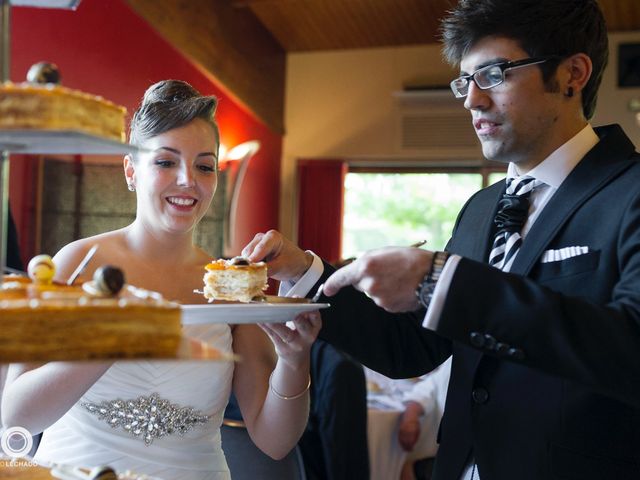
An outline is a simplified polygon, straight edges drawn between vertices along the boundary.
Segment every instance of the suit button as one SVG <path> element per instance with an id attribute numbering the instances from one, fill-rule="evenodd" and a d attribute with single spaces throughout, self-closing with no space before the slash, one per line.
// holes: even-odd
<path id="1" fill-rule="evenodd" d="M 513 358 L 513 359 L 521 361 L 525 359 L 525 355 L 523 351 L 521 349 L 515 348 L 510 348 L 507 353 L 509 357 Z"/>
<path id="2" fill-rule="evenodd" d="M 484 346 L 485 340 L 482 334 L 481 334 L 477 332 L 472 332 L 470 335 L 470 341 L 473 346 L 480 348 Z"/>
<path id="3" fill-rule="evenodd" d="M 496 344 L 496 339 L 492 336 L 488 334 L 484 334 L 484 346 L 488 349 L 493 350 Z"/>
<path id="4" fill-rule="evenodd" d="M 506 354 L 509 350 L 509 345 L 501 342 L 496 343 L 496 344 L 494 349 L 497 354 L 502 355 Z"/>
<path id="5" fill-rule="evenodd" d="M 487 402 L 489 398 L 489 394 L 487 390 L 482 387 L 478 387 L 473 389 L 472 393 L 472 397 L 473 401 L 477 404 L 483 404 Z"/>

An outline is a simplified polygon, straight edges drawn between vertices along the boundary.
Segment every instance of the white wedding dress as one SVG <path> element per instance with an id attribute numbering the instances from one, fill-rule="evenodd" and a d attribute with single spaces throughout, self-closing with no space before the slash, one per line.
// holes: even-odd
<path id="1" fill-rule="evenodd" d="M 108 465 L 118 471 L 130 471 L 170 480 L 230 480 L 230 475 L 221 446 L 220 427 L 230 393 L 234 366 L 232 362 L 133 361 L 115 363 L 62 418 L 44 432 L 35 460 L 41 463 L 59 463 L 85 467 Z M 231 352 L 232 337 L 229 325 L 216 325 L 184 326 L 185 333 L 226 352 Z M 173 419 L 173 433 L 162 436 L 156 434 Z M 182 426 L 187 430 L 182 436 L 174 431 Z M 100 408 L 106 405 L 108 412 L 101 416 Z M 150 408 L 149 401 L 156 400 L 156 408 Z M 119 399 L 124 401 L 114 406 L 111 402 Z M 179 409 L 191 407 L 193 412 Z M 144 438 L 145 433 L 149 436 L 147 445 Z M 117 425 L 112 429 L 110 421 Z M 131 431 L 139 432 L 136 437 Z"/>

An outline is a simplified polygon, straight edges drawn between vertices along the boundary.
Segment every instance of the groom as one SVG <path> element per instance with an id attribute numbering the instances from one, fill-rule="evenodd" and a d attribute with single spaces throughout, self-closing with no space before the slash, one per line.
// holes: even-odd
<path id="1" fill-rule="evenodd" d="M 618 125 L 594 128 L 588 123 L 595 110 L 597 92 L 608 57 L 607 31 L 597 0 L 461 0 L 442 23 L 445 57 L 460 68 L 460 75 L 450 84 L 454 95 L 464 101 L 487 159 L 508 164 L 508 179 L 474 194 L 460 213 L 446 253 L 407 248 L 388 248 L 369 252 L 337 273 L 275 232 L 257 236 L 244 250 L 252 260 L 267 258 L 272 276 L 310 286 L 322 282 L 332 308 L 322 312 L 324 325 L 320 336 L 374 369 L 390 376 L 415 376 L 433 369 L 452 354 L 453 362 L 434 475 L 440 480 L 640 479 L 640 155 Z"/>

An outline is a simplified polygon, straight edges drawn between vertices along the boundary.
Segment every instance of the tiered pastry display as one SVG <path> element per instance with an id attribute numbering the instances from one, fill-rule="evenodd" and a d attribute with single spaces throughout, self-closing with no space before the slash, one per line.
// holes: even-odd
<path id="1" fill-rule="evenodd" d="M 58 85 L 59 76 L 54 64 L 34 64 L 28 75 L 28 82 L 17 84 L 9 82 L 0 85 L 0 129 L 31 130 L 74 130 L 121 142 L 125 140 L 125 121 L 126 109 L 100 97 Z"/>
<path id="2" fill-rule="evenodd" d="M 3 460 L 3 462 L 7 462 L 0 468 L 0 478 L 18 480 L 56 480 L 51 474 L 49 469 L 32 465 L 24 465 L 26 460 L 19 461 L 14 464 L 9 464 L 10 460 Z"/>
<path id="3" fill-rule="evenodd" d="M 0 362 L 74 360 L 114 358 L 175 358 L 181 341 L 181 321 L 179 305 L 166 300 L 158 293 L 126 285 L 121 271 L 107 266 L 97 269 L 93 282 L 87 282 L 82 286 L 70 286 L 51 282 L 54 273 L 52 260 L 45 256 L 37 256 L 30 263 L 29 270 L 30 278 L 6 275 L 0 289 Z"/>
<path id="4" fill-rule="evenodd" d="M 206 272 L 204 276 L 204 296 L 210 301 L 221 300 L 247 302 L 263 296 L 263 292 L 267 287 L 267 267 L 264 262 L 252 263 L 242 257 L 236 257 L 229 260 L 215 260 L 205 266 Z"/>
<path id="5" fill-rule="evenodd" d="M 139 475 L 129 471 L 117 473 L 110 466 L 103 466 L 95 467 L 90 470 L 66 465 L 56 465 L 52 467 L 51 473 L 55 478 L 63 480 L 161 480 L 156 477 L 152 477 L 145 475 Z"/>
<path id="6" fill-rule="evenodd" d="M 0 478 L 19 480 L 54 480 L 58 479 L 63 480 L 161 480 L 156 477 L 152 477 L 145 475 L 138 475 L 129 471 L 117 473 L 111 468 L 106 466 L 96 467 L 90 470 L 63 465 L 56 465 L 51 469 L 30 464 L 22 465 L 26 461 L 22 460 L 12 464 L 7 464 L 0 468 Z"/>

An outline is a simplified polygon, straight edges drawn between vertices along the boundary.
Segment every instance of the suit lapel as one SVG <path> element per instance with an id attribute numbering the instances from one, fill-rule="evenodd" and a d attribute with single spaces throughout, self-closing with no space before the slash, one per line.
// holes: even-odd
<path id="1" fill-rule="evenodd" d="M 630 166 L 629 157 L 634 151 L 634 147 L 618 125 L 595 130 L 601 135 L 601 140 L 584 158 L 573 170 L 550 200 L 534 224 L 526 237 L 510 271 L 517 274 L 527 275 L 563 225 L 570 217 L 584 202 L 621 172 Z"/>
<path id="2" fill-rule="evenodd" d="M 496 230 L 494 219 L 497 213 L 499 200 L 501 199 L 506 190 L 506 185 L 503 180 L 495 191 L 494 195 L 487 199 L 487 206 L 482 205 L 483 211 L 488 211 L 492 213 L 486 217 L 478 229 L 479 237 L 482 241 L 476 241 L 474 245 L 473 259 L 480 262 L 487 262 L 495 234 Z"/>
<path id="3" fill-rule="evenodd" d="M 505 190 L 504 181 L 483 190 L 470 200 L 461 214 L 464 218 L 463 227 L 455 229 L 450 244 L 447 249 L 454 253 L 479 262 L 487 262 L 489 249 L 493 242 L 495 228 L 493 220 L 497 210 L 497 205 Z"/>
<path id="4" fill-rule="evenodd" d="M 494 219 L 497 209 L 498 202 L 506 190 L 505 182 L 501 181 L 481 191 L 469 201 L 461 215 L 464 216 L 464 227 L 460 229 L 456 228 L 450 245 L 449 250 L 464 257 L 486 264 L 495 233 Z M 470 348 L 454 342 L 454 360 L 455 368 L 471 372 L 468 378 L 472 379 L 475 371 L 484 355 L 482 351 Z"/>

